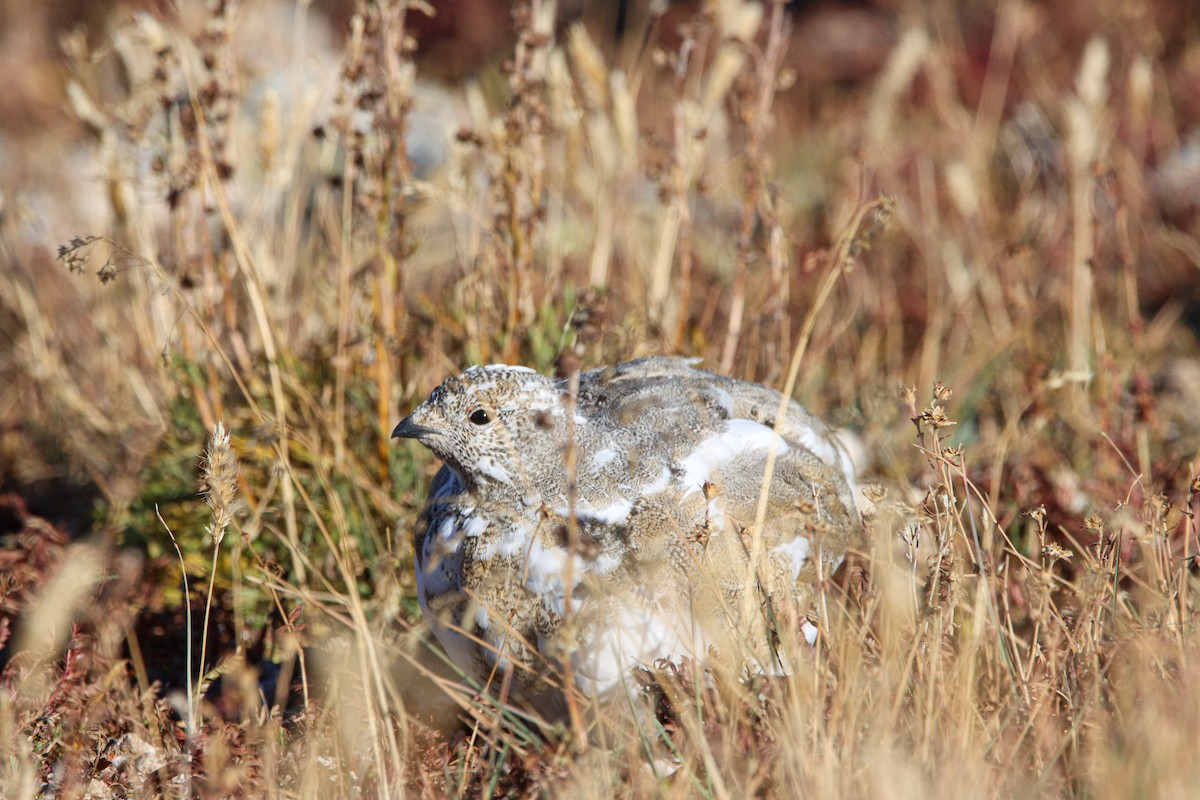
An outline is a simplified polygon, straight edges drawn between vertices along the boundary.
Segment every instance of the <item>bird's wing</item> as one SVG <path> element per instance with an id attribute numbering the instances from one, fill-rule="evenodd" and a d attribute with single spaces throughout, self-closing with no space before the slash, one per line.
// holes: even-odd
<path id="1" fill-rule="evenodd" d="M 719 430 L 723 421 L 742 419 L 775 428 L 782 395 L 775 390 L 756 384 L 729 378 L 696 368 L 699 359 L 655 356 L 639 359 L 618 366 L 585 373 L 581 381 L 580 406 L 588 414 L 607 415 L 617 427 L 642 427 L 644 438 L 675 432 L 671 439 L 681 446 L 698 444 L 708 432 Z M 790 447 L 806 449 L 841 472 L 853 495 L 855 479 L 854 468 L 848 453 L 832 428 L 789 398 L 779 433 Z"/>

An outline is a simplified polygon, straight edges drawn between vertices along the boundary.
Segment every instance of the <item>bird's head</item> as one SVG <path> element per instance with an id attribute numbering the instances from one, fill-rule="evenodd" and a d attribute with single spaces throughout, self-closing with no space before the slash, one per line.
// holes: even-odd
<path id="1" fill-rule="evenodd" d="M 472 368 L 443 382 L 429 397 L 394 429 L 392 437 L 418 440 L 459 474 L 468 486 L 500 484 L 520 489 L 537 483 L 537 473 L 563 458 L 558 442 L 563 441 L 564 409 L 561 384 L 528 368 L 494 365 Z"/>

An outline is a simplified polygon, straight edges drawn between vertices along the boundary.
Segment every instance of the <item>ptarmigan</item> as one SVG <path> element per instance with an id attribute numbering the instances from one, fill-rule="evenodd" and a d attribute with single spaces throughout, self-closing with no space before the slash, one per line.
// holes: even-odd
<path id="1" fill-rule="evenodd" d="M 853 464 L 831 429 L 792 400 L 777 426 L 781 395 L 774 390 L 693 368 L 691 359 L 654 357 L 583 373 L 572 405 L 566 381 L 550 379 L 524 367 L 478 366 L 445 381 L 392 434 L 420 441 L 443 461 L 414 534 L 419 605 L 447 653 L 467 674 L 496 687 L 511 669 L 510 686 L 547 714 L 562 712 L 565 673 L 583 695 L 597 699 L 626 684 L 631 669 L 665 659 L 704 658 L 711 650 L 736 653 L 770 672 L 788 669 L 773 647 L 773 625 L 783 618 L 802 621 L 814 597 L 813 583 L 835 572 L 858 522 Z M 762 531 L 753 528 L 769 454 L 775 457 Z"/>

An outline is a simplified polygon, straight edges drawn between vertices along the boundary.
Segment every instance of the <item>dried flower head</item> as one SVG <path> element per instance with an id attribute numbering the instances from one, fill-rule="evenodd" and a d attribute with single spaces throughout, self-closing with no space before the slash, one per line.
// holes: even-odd
<path id="1" fill-rule="evenodd" d="M 1073 557 L 1073 553 L 1055 543 L 1049 543 L 1043 547 L 1042 553 L 1048 560 L 1048 566 L 1052 566 L 1058 560 L 1069 560 Z"/>
<path id="2" fill-rule="evenodd" d="M 74 236 L 68 244 L 59 246 L 56 259 L 62 263 L 74 274 L 83 274 L 86 270 L 86 264 L 93 244 L 100 241 L 100 237 L 89 235 L 84 237 Z"/>
<path id="3" fill-rule="evenodd" d="M 852 260 L 863 252 L 869 250 L 874 240 L 887 229 L 895 215 L 895 199 L 889 195 L 883 195 L 872 202 L 861 218 L 860 224 L 851 242 L 848 254 Z"/>
<path id="4" fill-rule="evenodd" d="M 1160 493 L 1153 496 L 1150 500 L 1149 506 L 1157 515 L 1160 521 L 1165 522 L 1173 506 L 1169 498 L 1166 494 Z"/>
<path id="5" fill-rule="evenodd" d="M 960 466 L 964 452 L 964 446 L 960 444 L 953 447 L 944 447 L 941 451 L 941 457 L 953 466 Z"/>
<path id="6" fill-rule="evenodd" d="M 943 483 L 929 488 L 925 497 L 919 506 L 921 510 L 931 517 L 937 517 L 953 508 L 955 503 L 954 495 L 950 487 Z"/>
<path id="7" fill-rule="evenodd" d="M 882 501 L 888 495 L 888 490 L 886 486 L 878 483 L 863 485 L 860 492 L 871 502 L 876 504 Z"/>
<path id="8" fill-rule="evenodd" d="M 938 406 L 932 406 L 923 410 L 912 420 L 917 427 L 919 433 L 924 433 L 927 429 L 939 430 L 942 428 L 956 425 L 957 423 L 949 418 L 945 408 Z"/>

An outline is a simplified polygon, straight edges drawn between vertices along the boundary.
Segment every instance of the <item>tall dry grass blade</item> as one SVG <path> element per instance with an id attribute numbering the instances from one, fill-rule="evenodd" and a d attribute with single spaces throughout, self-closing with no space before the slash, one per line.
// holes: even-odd
<path id="1" fill-rule="evenodd" d="M 162 516 L 156 503 L 155 508 L 156 517 L 167 533 L 179 561 L 184 592 L 185 646 L 185 686 L 187 697 L 187 734 L 190 739 L 198 735 L 199 730 L 196 724 L 200 699 L 197 695 L 193 681 L 192 648 L 192 607 L 190 597 L 190 583 L 186 569 L 186 563 L 173 532 Z"/>
<path id="2" fill-rule="evenodd" d="M 1096 227 L 1094 200 L 1096 162 L 1103 154 L 1108 133 L 1104 114 L 1108 98 L 1107 79 L 1110 58 L 1107 42 L 1095 37 L 1088 43 L 1082 58 L 1076 83 L 1077 95 L 1068 99 L 1064 106 L 1067 135 L 1067 153 L 1070 165 L 1070 189 L 1072 225 L 1070 278 L 1071 282 L 1068 310 L 1068 370 L 1073 382 L 1080 387 L 1091 381 L 1092 361 L 1096 344 L 1093 313 L 1093 261 L 1095 253 Z"/>

